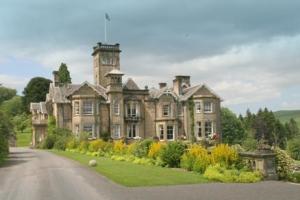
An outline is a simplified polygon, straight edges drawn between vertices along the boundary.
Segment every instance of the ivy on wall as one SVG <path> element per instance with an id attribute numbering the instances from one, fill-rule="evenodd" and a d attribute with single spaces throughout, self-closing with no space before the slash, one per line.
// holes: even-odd
<path id="1" fill-rule="evenodd" d="M 188 104 L 190 116 L 191 120 L 190 121 L 191 127 L 190 138 L 192 142 L 196 141 L 194 127 L 195 127 L 194 116 L 194 109 L 195 105 L 193 99 L 190 98 L 188 101 Z"/>

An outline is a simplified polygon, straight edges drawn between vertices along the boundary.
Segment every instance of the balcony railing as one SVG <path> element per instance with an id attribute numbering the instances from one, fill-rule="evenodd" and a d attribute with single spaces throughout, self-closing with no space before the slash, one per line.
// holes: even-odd
<path id="1" fill-rule="evenodd" d="M 140 117 L 138 116 L 125 116 L 125 121 L 139 121 L 140 119 Z"/>

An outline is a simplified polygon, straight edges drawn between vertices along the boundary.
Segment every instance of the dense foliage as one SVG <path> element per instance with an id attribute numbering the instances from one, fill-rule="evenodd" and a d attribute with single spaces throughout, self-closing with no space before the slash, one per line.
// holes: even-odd
<path id="1" fill-rule="evenodd" d="M 58 74 L 60 82 L 61 83 L 71 83 L 70 71 L 69 73 L 68 68 L 66 64 L 65 63 L 61 63 L 60 68 L 59 66 Z"/>
<path id="2" fill-rule="evenodd" d="M 0 85 L 0 105 L 3 102 L 12 98 L 15 96 L 16 96 L 17 91 L 14 89 L 8 88 Z"/>
<path id="3" fill-rule="evenodd" d="M 161 154 L 161 158 L 165 165 L 169 167 L 179 167 L 180 165 L 180 160 L 182 155 L 183 155 L 186 148 L 186 145 L 181 142 L 176 141 L 174 142 L 169 142 L 167 146 L 166 147 L 162 149 Z"/>
<path id="4" fill-rule="evenodd" d="M 0 110 L 0 164 L 7 155 L 8 153 L 8 148 L 9 134 L 11 133 L 12 129 L 10 122 L 6 119 L 4 115 Z"/>
<path id="5" fill-rule="evenodd" d="M 47 94 L 49 90 L 49 86 L 51 82 L 51 80 L 41 77 L 34 77 L 36 78 L 32 78 L 24 89 L 23 93 L 24 95 L 23 100 L 23 104 L 26 110 L 29 111 L 29 106 L 31 102 L 38 102 L 45 101 L 46 95 Z"/>

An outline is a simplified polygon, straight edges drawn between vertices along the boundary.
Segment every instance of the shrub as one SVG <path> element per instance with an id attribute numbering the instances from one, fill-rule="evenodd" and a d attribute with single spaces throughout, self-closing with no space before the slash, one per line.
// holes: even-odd
<path id="1" fill-rule="evenodd" d="M 126 144 L 123 144 L 125 143 L 121 140 L 117 141 L 115 141 L 113 145 L 113 152 L 116 154 L 125 154 L 126 152 Z"/>
<path id="2" fill-rule="evenodd" d="M 106 132 L 104 132 L 100 134 L 100 137 L 103 141 L 108 142 L 109 141 L 111 137 L 110 138 L 110 133 Z"/>
<path id="3" fill-rule="evenodd" d="M 262 179 L 262 175 L 258 172 L 251 172 L 239 171 L 236 169 L 227 169 L 219 164 L 213 166 L 209 166 L 206 170 L 203 176 L 210 180 L 224 182 L 228 183 L 229 182 L 239 182 L 244 183 L 253 182 L 257 182 L 261 180 Z"/>
<path id="4" fill-rule="evenodd" d="M 180 162 L 181 167 L 188 170 L 189 171 L 193 170 L 199 172 L 203 173 L 208 165 L 210 164 L 210 158 L 206 149 L 199 145 L 190 145 L 189 149 L 187 150 L 181 158 L 181 164 Z"/>
<path id="5" fill-rule="evenodd" d="M 275 148 L 274 150 L 276 154 L 276 158 L 275 160 L 276 166 L 276 170 L 278 175 L 280 179 L 288 179 L 292 171 L 292 167 L 293 161 L 290 156 L 285 152 L 287 151 L 282 150 L 279 148 Z"/>
<path id="6" fill-rule="evenodd" d="M 179 167 L 180 163 L 180 159 L 184 152 L 186 147 L 182 142 L 169 142 L 166 146 L 166 147 L 162 149 L 161 154 L 161 156 L 160 156 L 165 165 L 166 165 L 169 167 Z"/>
<path id="7" fill-rule="evenodd" d="M 66 145 L 70 139 L 69 137 L 59 137 L 54 144 L 53 148 L 57 149 L 58 150 L 63 150 L 63 152 L 66 148 Z"/>
<path id="8" fill-rule="evenodd" d="M 293 139 L 289 141 L 288 142 L 287 151 L 288 149 L 289 154 L 293 159 L 300 160 L 300 137 Z"/>
<path id="9" fill-rule="evenodd" d="M 235 164 L 238 160 L 238 154 L 236 150 L 228 146 L 230 145 L 227 144 L 219 144 L 213 149 L 211 155 L 214 163 L 221 163 L 219 164 L 226 166 L 224 167 L 229 167 L 230 165 Z"/>
<path id="10" fill-rule="evenodd" d="M 88 150 L 89 144 L 87 141 L 81 141 L 79 145 L 79 151 L 84 153 Z"/>
<path id="11" fill-rule="evenodd" d="M 244 149 L 247 151 L 252 151 L 257 149 L 258 144 L 257 140 L 253 137 L 249 137 L 245 139 L 242 143 L 243 150 Z"/>
<path id="12" fill-rule="evenodd" d="M 126 154 L 131 155 L 133 155 L 136 150 L 138 144 L 136 143 L 138 142 L 134 142 L 128 145 L 127 146 Z"/>
<path id="13" fill-rule="evenodd" d="M 76 149 L 79 145 L 79 143 L 77 139 L 75 138 L 70 139 L 67 143 L 66 146 L 67 149 Z"/>
<path id="14" fill-rule="evenodd" d="M 142 158 L 142 157 L 146 157 L 148 154 L 150 146 L 153 142 L 153 140 L 149 138 L 150 139 L 146 139 L 137 143 L 137 145 L 133 153 L 136 156 Z"/>
<path id="15" fill-rule="evenodd" d="M 300 172 L 295 172 L 292 174 L 291 175 L 289 179 L 291 181 L 296 183 L 300 183 Z"/>
<path id="16" fill-rule="evenodd" d="M 156 143 L 152 143 L 150 146 L 149 152 L 148 153 L 148 157 L 153 158 L 151 159 L 156 159 L 160 154 L 162 150 L 162 149 L 164 146 L 164 144 L 160 142 L 154 142 Z"/>
<path id="17" fill-rule="evenodd" d="M 48 135 L 42 143 L 41 147 L 44 149 L 52 149 L 56 140 L 56 137 L 53 135 Z"/>
<path id="18" fill-rule="evenodd" d="M 99 139 L 95 140 L 94 140 L 90 142 L 89 147 L 89 151 L 92 152 L 99 152 L 97 151 L 102 150 L 105 145 L 105 142 L 103 140 Z"/>

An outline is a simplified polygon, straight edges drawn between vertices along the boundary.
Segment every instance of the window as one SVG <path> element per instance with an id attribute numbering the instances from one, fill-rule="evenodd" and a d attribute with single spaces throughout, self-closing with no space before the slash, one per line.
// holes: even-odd
<path id="1" fill-rule="evenodd" d="M 83 129 L 83 131 L 89 133 L 89 137 L 93 137 L 93 125 L 91 124 L 84 124 Z"/>
<path id="2" fill-rule="evenodd" d="M 205 137 L 207 137 L 213 133 L 213 129 L 212 122 L 208 121 L 206 122 L 205 123 Z"/>
<path id="3" fill-rule="evenodd" d="M 127 106 L 127 116 L 130 117 L 136 117 L 137 115 L 137 103 L 128 103 Z"/>
<path id="4" fill-rule="evenodd" d="M 113 53 L 103 53 L 101 59 L 102 64 L 107 65 L 113 65 L 114 64 Z"/>
<path id="5" fill-rule="evenodd" d="M 135 138 L 138 134 L 137 135 L 138 130 L 137 129 L 137 125 L 135 124 L 128 124 L 127 130 L 128 132 L 128 138 Z"/>
<path id="6" fill-rule="evenodd" d="M 204 112 L 212 112 L 213 108 L 212 110 L 212 102 L 204 102 Z"/>
<path id="7" fill-rule="evenodd" d="M 169 140 L 173 140 L 174 138 L 174 130 L 173 126 L 167 126 L 167 139 Z"/>
<path id="8" fill-rule="evenodd" d="M 170 105 L 163 105 L 163 116 L 169 116 L 170 109 Z"/>
<path id="9" fill-rule="evenodd" d="M 197 136 L 198 137 L 202 137 L 202 131 L 201 122 L 197 122 L 196 130 Z"/>
<path id="10" fill-rule="evenodd" d="M 196 113 L 200 113 L 201 111 L 201 102 L 195 102 L 195 107 Z"/>
<path id="11" fill-rule="evenodd" d="M 117 125 L 113 125 L 113 126 L 112 130 L 113 128 L 112 133 L 113 133 L 112 137 L 115 138 L 120 138 L 120 126 L 118 123 Z"/>
<path id="12" fill-rule="evenodd" d="M 161 125 L 159 127 L 159 138 L 160 140 L 164 140 L 164 127 L 165 126 Z"/>
<path id="13" fill-rule="evenodd" d="M 93 102 L 91 101 L 84 101 L 83 104 L 83 114 L 88 115 L 94 114 L 93 113 Z"/>
<path id="14" fill-rule="evenodd" d="M 115 115 L 119 115 L 120 113 L 119 103 L 118 102 L 114 102 L 113 105 L 113 112 Z"/>
<path id="15" fill-rule="evenodd" d="M 80 110 L 79 103 L 77 100 L 74 104 L 74 111 L 75 115 L 79 115 L 80 114 Z"/>

